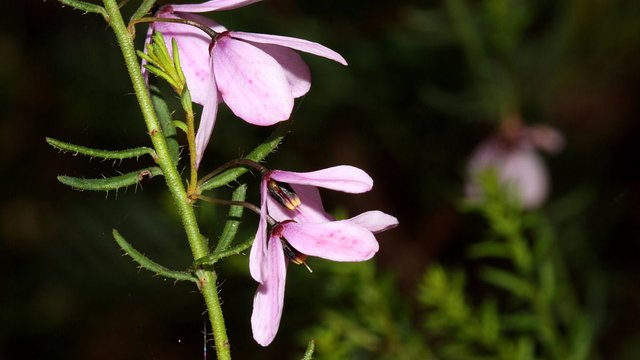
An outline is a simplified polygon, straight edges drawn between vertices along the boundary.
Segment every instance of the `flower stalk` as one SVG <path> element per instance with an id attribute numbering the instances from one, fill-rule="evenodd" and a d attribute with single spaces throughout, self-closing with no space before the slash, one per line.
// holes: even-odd
<path id="1" fill-rule="evenodd" d="M 171 157 L 168 147 L 153 106 L 150 95 L 140 69 L 132 37 L 124 22 L 116 0 L 102 0 L 109 18 L 109 23 L 114 32 L 120 48 L 138 101 L 153 145 L 157 155 L 157 162 L 163 173 L 185 230 L 194 259 L 206 257 L 209 253 L 208 249 L 201 235 L 193 207 L 189 199 L 181 178 Z M 213 270 L 202 270 L 197 272 L 199 287 L 206 304 L 212 328 L 218 360 L 230 359 L 230 348 L 220 302 L 216 289 L 217 275 Z"/>

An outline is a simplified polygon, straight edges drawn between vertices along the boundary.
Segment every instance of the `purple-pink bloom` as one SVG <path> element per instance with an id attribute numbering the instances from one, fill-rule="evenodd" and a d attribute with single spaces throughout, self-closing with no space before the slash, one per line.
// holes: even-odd
<path id="1" fill-rule="evenodd" d="M 523 208 L 528 209 L 536 208 L 543 204 L 549 193 L 549 175 L 544 162 L 536 150 L 538 148 L 550 153 L 557 153 L 564 147 L 564 139 L 561 133 L 551 127 L 541 126 L 533 126 L 531 127 L 519 127 L 510 138 L 503 134 L 491 136 L 477 146 L 470 158 L 467 169 L 468 179 L 465 190 L 467 199 L 475 200 L 482 197 L 482 190 L 478 182 L 478 177 L 487 170 L 495 171 L 498 181 L 515 196 Z"/>
<path id="2" fill-rule="evenodd" d="M 160 31 L 168 42 L 173 37 L 177 41 L 183 69 L 193 101 L 204 106 L 196 138 L 197 163 L 201 160 L 213 130 L 217 114 L 218 102 L 225 102 L 234 114 L 251 124 L 266 126 L 289 119 L 293 107 L 293 99 L 305 94 L 310 90 L 311 78 L 309 69 L 296 50 L 324 57 L 346 65 L 345 59 L 333 50 L 316 43 L 291 37 L 232 31 L 210 19 L 194 13 L 235 9 L 260 0 L 211 0 L 200 4 L 169 5 L 161 6 L 155 17 L 185 19 L 195 21 L 209 27 L 220 35 L 214 41 L 199 29 L 184 24 L 155 22 L 150 29 L 147 40 L 153 30 Z"/>
<path id="3" fill-rule="evenodd" d="M 262 346 L 268 346 L 275 337 L 278 329 L 283 309 L 286 278 L 286 260 L 283 245 L 290 246 L 304 255 L 315 256 L 335 261 L 352 262 L 369 260 L 378 250 L 378 244 L 373 233 L 388 229 L 397 225 L 397 219 L 391 216 L 378 211 L 371 211 L 358 215 L 359 221 L 354 221 L 355 218 L 339 221 L 334 221 L 319 223 L 300 223 L 292 221 L 279 223 L 273 227 L 259 264 L 262 278 L 254 297 L 253 311 L 251 321 L 254 339 Z M 367 229 L 366 225 L 372 226 Z"/>
<path id="4" fill-rule="evenodd" d="M 369 191 L 373 185 L 371 177 L 362 170 L 352 166 L 342 165 L 311 172 L 293 172 L 278 170 L 271 170 L 263 176 L 260 186 L 261 203 L 259 224 L 254 243 L 250 253 L 250 269 L 252 277 L 258 282 L 262 282 L 261 269 L 259 265 L 263 262 L 259 258 L 265 255 L 264 245 L 267 241 L 267 217 L 269 216 L 279 223 L 289 220 L 308 223 L 319 223 L 332 221 L 333 217 L 325 212 L 322 203 L 317 187 L 321 187 L 349 193 L 361 193 Z M 281 188 L 290 186 L 294 196 L 298 198 L 298 204 L 290 205 L 291 211 L 276 201 L 273 196 L 274 187 Z"/>
<path id="5" fill-rule="evenodd" d="M 314 256 L 336 261 L 364 261 L 370 259 L 378 250 L 378 244 L 373 234 L 395 227 L 398 223 L 397 218 L 379 211 L 368 211 L 350 219 L 335 221 L 323 209 L 317 186 L 345 192 L 356 193 L 366 192 L 372 188 L 373 181 L 363 170 L 349 166 L 339 166 L 312 172 L 300 173 L 275 170 L 264 175 L 261 185 L 261 218 L 250 255 L 250 269 L 252 277 L 260 283 L 254 298 L 254 307 L 251 321 L 254 338 L 260 345 L 267 346 L 274 338 L 278 329 L 283 307 L 286 276 L 286 266 L 285 245 L 306 256 Z M 267 237 L 267 213 L 278 222 Z"/>

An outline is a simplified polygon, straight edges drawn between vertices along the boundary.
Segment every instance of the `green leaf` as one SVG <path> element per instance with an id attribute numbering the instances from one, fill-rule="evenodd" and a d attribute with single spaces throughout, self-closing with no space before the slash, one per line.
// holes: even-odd
<path id="1" fill-rule="evenodd" d="M 488 283 L 503 289 L 516 296 L 527 299 L 531 299 L 534 294 L 534 287 L 530 282 L 510 272 L 504 270 L 491 267 L 486 267 L 480 270 L 480 277 Z"/>
<path id="2" fill-rule="evenodd" d="M 180 281 L 190 281 L 198 283 L 197 278 L 190 273 L 181 271 L 177 271 L 171 270 L 149 259 L 138 251 L 122 237 L 116 229 L 112 229 L 112 233 L 115 240 L 123 251 L 135 261 L 140 267 L 155 273 L 158 275 L 173 279 Z"/>
<path id="3" fill-rule="evenodd" d="M 67 176 L 58 176 L 57 178 L 60 182 L 77 190 L 102 191 L 108 191 L 115 190 L 140 183 L 145 177 L 151 178 L 158 175 L 162 175 L 161 169 L 157 167 L 150 167 L 118 176 L 103 178 L 79 178 Z"/>
<path id="4" fill-rule="evenodd" d="M 315 343 L 313 339 L 309 341 L 307 348 L 302 359 L 303 360 L 311 360 L 313 359 L 313 355 L 315 348 Z"/>
<path id="5" fill-rule="evenodd" d="M 182 84 L 185 84 L 184 87 L 186 90 L 186 78 L 182 70 L 180 57 L 179 54 L 179 50 L 176 39 L 172 37 L 172 54 L 174 65 L 175 70 L 178 77 L 178 78 Z M 189 104 L 191 103 L 190 96 L 189 97 Z"/>
<path id="6" fill-rule="evenodd" d="M 186 123 L 182 121 L 178 120 L 173 120 L 173 125 L 177 128 L 181 130 L 186 134 L 188 133 L 188 128 Z"/>
<path id="7" fill-rule="evenodd" d="M 146 147 L 141 147 L 123 150 L 100 150 L 64 142 L 59 140 L 47 137 L 46 140 L 51 146 L 65 152 L 72 152 L 76 155 L 80 154 L 85 156 L 101 158 L 111 160 L 120 160 L 130 158 L 137 158 L 144 155 L 150 155 L 155 158 L 155 153 L 153 149 Z"/>
<path id="8" fill-rule="evenodd" d="M 514 313 L 503 315 L 501 319 L 501 324 L 502 328 L 506 331 L 521 332 L 528 332 L 535 331 L 538 326 L 538 318 L 533 314 L 526 312 L 521 312 L 517 313 Z"/>
<path id="9" fill-rule="evenodd" d="M 467 252 L 470 258 L 481 258 L 490 257 L 505 258 L 509 258 L 510 254 L 509 248 L 503 242 L 499 241 L 488 240 L 478 243 L 470 245 Z"/>
<path id="10" fill-rule="evenodd" d="M 266 158 L 270 154 L 275 151 L 278 146 L 282 141 L 284 137 L 289 130 L 289 122 L 283 122 L 278 127 L 270 136 L 270 137 L 248 154 L 245 158 L 254 161 L 259 162 Z M 224 186 L 235 180 L 242 175 L 246 173 L 248 169 L 241 167 L 227 170 L 206 181 L 198 187 L 200 191 L 205 191 Z"/>
<path id="11" fill-rule="evenodd" d="M 148 14 L 153 6 L 155 5 L 156 1 L 157 0 L 144 0 L 140 5 L 138 8 L 131 17 L 130 21 L 138 19 Z"/>
<path id="12" fill-rule="evenodd" d="M 219 251 L 214 252 L 207 256 L 197 259 L 194 263 L 195 266 L 212 265 L 221 259 L 227 257 L 239 254 L 250 248 L 254 240 L 254 237 L 252 237 L 244 242 L 232 248 L 227 250 Z"/>
<path id="13" fill-rule="evenodd" d="M 164 136 L 167 143 L 167 146 L 171 156 L 172 161 L 177 168 L 179 159 L 179 144 L 177 138 L 177 134 L 176 127 L 172 119 L 171 112 L 163 97 L 161 92 L 157 86 L 151 85 L 149 88 L 154 108 L 158 117 L 162 130 Z"/>
<path id="14" fill-rule="evenodd" d="M 237 233 L 243 213 L 244 207 L 242 206 L 232 205 L 229 209 L 227 219 L 218 243 L 215 250 L 217 252 L 223 251 L 227 249 L 233 241 Z M 247 185 L 243 184 L 234 190 L 231 200 L 241 202 L 245 200 L 246 197 Z"/>
<path id="15" fill-rule="evenodd" d="M 108 21 L 109 17 L 104 7 L 86 2 L 82 1 L 74 0 L 58 0 L 61 4 L 69 6 L 86 13 L 94 13 L 102 15 L 105 20 Z"/>

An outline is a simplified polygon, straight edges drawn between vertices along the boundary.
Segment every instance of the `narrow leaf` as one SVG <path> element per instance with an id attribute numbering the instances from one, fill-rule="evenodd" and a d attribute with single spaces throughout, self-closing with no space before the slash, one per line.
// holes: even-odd
<path id="1" fill-rule="evenodd" d="M 181 64 L 177 42 L 174 37 L 173 39 L 172 37 L 172 55 L 174 63 L 174 67 L 179 80 L 181 84 L 186 85 L 186 78 L 181 67 Z"/>
<path id="2" fill-rule="evenodd" d="M 180 281 L 191 281 L 197 283 L 198 281 L 196 277 L 187 272 L 171 270 L 149 259 L 138 251 L 122 237 L 116 229 L 112 229 L 112 233 L 115 240 L 123 251 L 141 266 L 140 267 L 155 273 L 158 275 L 173 279 Z"/>
<path id="3" fill-rule="evenodd" d="M 289 122 L 283 122 L 278 127 L 263 143 L 259 145 L 244 158 L 258 162 L 263 160 L 270 154 L 275 151 L 277 147 L 282 141 L 284 137 L 289 130 Z M 242 175 L 246 173 L 248 169 L 240 167 L 227 170 L 216 176 L 208 180 L 199 186 L 200 192 L 224 186 L 235 180 Z"/>
<path id="4" fill-rule="evenodd" d="M 469 246 L 468 253 L 469 257 L 474 258 L 494 257 L 501 258 L 508 258 L 510 255 L 509 248 L 503 242 L 499 241 L 488 240 L 479 243 L 473 244 Z"/>
<path id="5" fill-rule="evenodd" d="M 150 155 L 155 158 L 155 153 L 153 149 L 146 147 L 141 147 L 123 150 L 101 150 L 63 142 L 62 141 L 47 137 L 46 141 L 53 147 L 66 152 L 72 152 L 76 155 L 79 154 L 87 156 L 113 160 L 118 160 L 130 158 L 137 158 L 144 155 Z"/>
<path id="6" fill-rule="evenodd" d="M 150 12 L 151 8 L 155 5 L 156 1 L 157 0 L 144 0 L 138 8 L 131 17 L 130 20 L 135 20 L 140 18 L 144 16 Z"/>
<path id="7" fill-rule="evenodd" d="M 175 125 L 172 120 L 171 112 L 162 95 L 158 87 L 152 85 L 149 87 L 152 100 L 158 118 L 174 165 L 177 166 L 179 158 L 179 144 L 177 138 L 177 133 Z"/>
<path id="8" fill-rule="evenodd" d="M 79 178 L 67 176 L 58 176 L 57 178 L 60 182 L 77 190 L 100 191 L 108 191 L 115 190 L 140 183 L 145 177 L 151 178 L 158 175 L 162 175 L 161 169 L 157 167 L 150 167 L 118 176 L 103 178 Z"/>
<path id="9" fill-rule="evenodd" d="M 307 348 L 302 359 L 303 360 L 312 360 L 314 351 L 315 349 L 315 343 L 313 339 L 309 341 Z"/>
<path id="10" fill-rule="evenodd" d="M 186 134 L 188 132 L 188 128 L 186 123 L 182 121 L 178 120 L 173 120 L 173 125 L 177 128 L 181 130 Z"/>
<path id="11" fill-rule="evenodd" d="M 163 79 L 169 83 L 174 89 L 177 88 L 178 85 L 172 77 L 163 70 L 160 68 L 150 64 L 147 64 L 143 66 L 151 73 Z"/>
<path id="12" fill-rule="evenodd" d="M 215 251 L 218 252 L 225 250 L 231 245 L 237 233 L 241 220 L 244 208 L 245 207 L 233 205 L 229 209 L 227 219 Z M 246 184 L 243 184 L 234 190 L 231 201 L 244 201 L 246 197 L 246 192 L 247 188 Z"/>
<path id="13" fill-rule="evenodd" d="M 194 263 L 195 266 L 212 265 L 221 259 L 231 256 L 239 254 L 250 248 L 254 240 L 254 237 L 252 237 L 244 242 L 230 249 L 218 252 L 215 252 L 207 256 L 197 259 Z"/>
<path id="14" fill-rule="evenodd" d="M 516 296 L 527 299 L 531 299 L 534 293 L 534 289 L 531 283 L 515 274 L 499 269 L 491 267 L 484 267 L 480 273 L 480 277 L 485 281 L 495 286 L 505 290 Z"/>
<path id="15" fill-rule="evenodd" d="M 82 1 L 74 0 L 57 0 L 65 5 L 72 7 L 78 10 L 83 11 L 86 13 L 94 13 L 102 15 L 104 19 L 108 21 L 109 17 L 104 7 L 86 2 Z"/>

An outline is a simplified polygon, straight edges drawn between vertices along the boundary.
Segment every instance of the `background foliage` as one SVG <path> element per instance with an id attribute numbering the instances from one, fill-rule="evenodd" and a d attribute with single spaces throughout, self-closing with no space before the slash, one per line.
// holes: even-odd
<path id="1" fill-rule="evenodd" d="M 566 353 L 624 360 L 640 356 L 640 328 L 631 320 L 640 316 L 640 288 L 637 284 L 640 212 L 640 172 L 634 155 L 639 133 L 637 92 L 640 78 L 640 3 L 622 0 L 519 1 L 515 0 L 449 1 L 307 1 L 273 0 L 232 12 L 216 14 L 216 19 L 232 28 L 302 37 L 323 43 L 342 53 L 351 65 L 345 69 L 323 59 L 307 56 L 315 81 L 309 94 L 295 105 L 292 134 L 269 160 L 271 166 L 306 171 L 345 162 L 366 169 L 376 181 L 373 192 L 360 196 L 326 195 L 331 210 L 344 216 L 375 207 L 397 216 L 401 227 L 379 236 L 381 250 L 375 262 L 348 265 L 312 260 L 313 274 L 291 265 L 283 322 L 277 340 L 265 351 L 251 340 L 249 314 L 255 285 L 247 273 L 247 256 L 239 256 L 220 265 L 221 293 L 235 358 L 300 357 L 309 338 L 316 338 L 318 358 L 445 358 L 561 358 Z M 111 227 L 116 227 L 149 256 L 175 268 L 186 268 L 190 262 L 183 235 L 160 179 L 152 179 L 139 188 L 106 195 L 74 192 L 55 181 L 58 174 L 77 176 L 115 174 L 111 163 L 60 155 L 43 140 L 47 136 L 105 149 L 146 145 L 147 138 L 113 38 L 98 17 L 82 15 L 53 1 L 4 1 L 0 6 L 0 161 L 3 191 L 0 197 L 0 281 L 0 359 L 50 358 L 170 359 L 202 357 L 204 316 L 200 298 L 189 285 L 162 281 L 136 269 L 111 240 Z M 499 193 L 482 209 L 461 205 L 465 161 L 476 144 L 490 133 L 503 116 L 517 108 L 527 123 L 549 123 L 565 132 L 568 146 L 562 154 L 547 159 L 553 179 L 553 193 L 545 208 L 530 214 L 513 213 Z M 203 167 L 211 169 L 227 159 L 245 154 L 270 131 L 252 128 L 223 110 Z M 533 266 L 523 270 L 508 256 L 487 256 L 486 242 L 509 243 L 500 219 L 514 221 Z M 210 237 L 216 237 L 225 208 L 204 206 L 198 210 Z M 248 213 L 241 228 L 246 238 L 254 231 L 256 219 Z M 554 325 L 546 324 L 539 307 L 545 305 Z M 123 162 L 123 168 L 139 169 L 139 164 Z M 532 303 L 532 294 L 542 294 L 542 299 Z"/>

